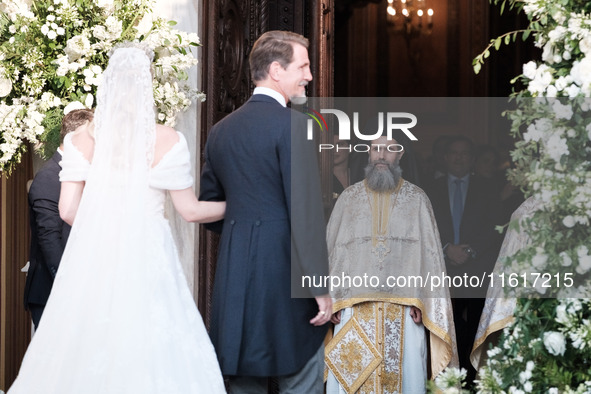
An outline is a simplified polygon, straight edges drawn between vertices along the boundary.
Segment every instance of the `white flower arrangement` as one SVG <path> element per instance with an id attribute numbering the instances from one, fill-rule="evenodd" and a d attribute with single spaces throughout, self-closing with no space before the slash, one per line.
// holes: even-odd
<path id="1" fill-rule="evenodd" d="M 523 82 L 525 88 L 515 94 L 516 109 L 506 113 L 512 122 L 512 132 L 517 141 L 512 156 L 518 167 L 511 173 L 511 181 L 544 205 L 530 219 L 509 224 L 527 233 L 532 242 L 505 260 L 504 270 L 515 273 L 532 271 L 543 272 L 555 279 L 568 272 L 573 278 L 572 286 L 554 284 L 548 288 L 537 286 L 522 290 L 529 298 L 518 299 L 512 324 L 504 328 L 496 345 L 488 350 L 486 364 L 479 369 L 475 390 L 479 393 L 591 393 L 591 125 L 591 2 L 578 0 L 490 0 L 496 4 L 524 10 L 529 22 L 527 29 L 507 33 L 491 41 L 490 45 L 473 62 L 475 72 L 479 72 L 492 47 L 498 49 L 503 43 L 508 44 L 520 34 L 534 37 L 536 46 L 542 48 L 542 59 L 523 64 L 523 74 L 515 79 Z M 461 380 L 447 383 L 448 387 L 459 387 Z"/>
<path id="2" fill-rule="evenodd" d="M 91 108 L 108 59 L 107 54 L 114 45 L 123 41 L 141 41 L 155 51 L 154 68 L 154 91 L 157 121 L 174 127 L 178 113 L 189 107 L 194 100 L 204 101 L 205 95 L 189 87 L 187 70 L 198 63 L 190 49 L 200 45 L 198 35 L 173 29 L 175 23 L 158 17 L 152 11 L 154 0 L 137 0 L 122 2 L 111 0 L 3 0 L 0 7 L 0 171 L 9 172 L 20 160 L 20 156 L 30 142 L 43 157 L 51 156 L 59 143 L 59 129 L 64 112 L 77 108 Z"/>

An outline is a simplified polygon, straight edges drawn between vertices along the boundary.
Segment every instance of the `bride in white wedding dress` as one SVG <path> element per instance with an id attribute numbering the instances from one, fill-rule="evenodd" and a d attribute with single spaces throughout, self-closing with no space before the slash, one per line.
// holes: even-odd
<path id="1" fill-rule="evenodd" d="M 142 48 L 117 48 L 111 57 L 97 94 L 98 100 L 94 124 L 66 137 L 62 164 L 60 212 L 65 221 L 75 221 L 42 319 L 25 356 L 17 379 L 8 394 L 127 394 L 168 393 L 181 394 L 226 392 L 214 350 L 184 277 L 168 222 L 164 216 L 165 193 L 169 190 L 174 206 L 186 220 L 203 222 L 219 220 L 224 215 L 225 203 L 198 202 L 194 194 L 187 143 L 182 135 L 169 128 L 155 124 L 150 66 L 151 60 Z"/>

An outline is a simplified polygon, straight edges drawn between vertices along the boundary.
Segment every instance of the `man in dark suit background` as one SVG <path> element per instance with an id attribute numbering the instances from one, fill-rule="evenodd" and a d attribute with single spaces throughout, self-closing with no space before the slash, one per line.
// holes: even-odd
<path id="1" fill-rule="evenodd" d="M 229 393 L 267 393 L 268 377 L 277 377 L 280 393 L 323 393 L 324 354 L 323 341 L 332 312 L 332 303 L 326 288 L 309 289 L 309 298 L 292 298 L 292 280 L 307 274 L 327 275 L 328 270 L 324 221 L 316 159 L 303 130 L 299 133 L 292 133 L 292 118 L 303 125 L 303 115 L 285 107 L 288 102 L 305 96 L 305 87 L 312 78 L 307 50 L 308 40 L 294 32 L 271 31 L 262 35 L 253 46 L 249 59 L 252 79 L 257 87 L 249 101 L 215 125 L 210 132 L 205 149 L 205 165 L 202 172 L 200 200 L 227 200 L 227 208 L 222 231 L 213 295 L 210 335 L 218 356 L 223 374 L 228 376 Z"/>
<path id="2" fill-rule="evenodd" d="M 25 308 L 30 311 L 35 328 L 38 327 L 44 308 L 49 296 L 70 231 L 70 226 L 60 219 L 58 206 L 60 193 L 59 173 L 61 169 L 60 162 L 62 157 L 63 139 L 67 133 L 93 119 L 93 111 L 85 109 L 70 111 L 63 119 L 60 134 L 61 145 L 56 152 L 43 167 L 39 170 L 30 186 L 28 197 L 31 234 L 30 261 L 26 280 L 24 296 Z"/>
<path id="3" fill-rule="evenodd" d="M 500 235 L 495 229 L 500 216 L 500 200 L 493 184 L 470 174 L 475 159 L 473 142 L 468 138 L 463 136 L 450 137 L 446 146 L 444 159 L 447 167 L 447 175 L 436 179 L 428 191 L 428 195 L 432 203 L 446 260 L 447 275 L 452 276 L 476 275 L 481 280 L 483 273 L 491 274 L 500 246 Z M 468 381 L 473 381 L 476 371 L 470 364 L 469 356 L 476 333 L 488 282 L 480 288 L 463 287 L 451 289 L 452 300 L 460 366 L 468 371 Z"/>

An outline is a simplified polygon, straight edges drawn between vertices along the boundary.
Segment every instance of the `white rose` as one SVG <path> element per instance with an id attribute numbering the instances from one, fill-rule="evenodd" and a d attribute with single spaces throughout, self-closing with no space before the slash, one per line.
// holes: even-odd
<path id="1" fill-rule="evenodd" d="M 534 79 L 534 78 L 536 74 L 537 64 L 533 61 L 531 61 L 523 65 L 523 75 L 529 79 Z"/>
<path id="2" fill-rule="evenodd" d="M 51 22 L 55 21 L 55 16 L 53 15 L 48 15 L 46 18 L 47 20 Z"/>
<path id="3" fill-rule="evenodd" d="M 546 141 L 545 145 L 547 153 L 554 161 L 559 162 L 562 156 L 570 154 L 568 147 L 566 139 L 560 137 L 560 133 L 555 133 Z"/>
<path id="4" fill-rule="evenodd" d="M 559 100 L 555 100 L 552 106 L 552 110 L 554 111 L 555 115 L 558 119 L 567 119 L 565 120 L 571 119 L 573 115 L 573 111 L 571 106 L 567 104 L 568 105 L 562 105 L 560 101 Z"/>
<path id="5" fill-rule="evenodd" d="M 568 324 L 569 320 L 569 316 L 567 312 L 565 304 L 561 304 L 556 307 L 556 321 L 561 324 L 565 325 Z"/>
<path id="6" fill-rule="evenodd" d="M 93 35 L 94 37 L 100 40 L 106 40 L 108 37 L 108 35 L 104 26 L 100 25 L 96 26 L 95 25 L 92 29 Z"/>
<path id="7" fill-rule="evenodd" d="M 577 85 L 573 84 L 566 89 L 568 96 L 568 97 L 573 98 L 579 95 L 579 94 L 581 90 Z"/>
<path id="8" fill-rule="evenodd" d="M 573 216 L 569 215 L 565 217 L 564 216 L 563 222 L 562 220 L 564 226 L 565 226 L 568 228 L 572 228 L 575 224 L 575 220 Z"/>
<path id="9" fill-rule="evenodd" d="M 591 56 L 587 56 L 579 61 L 575 61 L 572 68 L 570 73 L 572 77 L 574 82 L 583 88 L 591 82 Z"/>
<path id="10" fill-rule="evenodd" d="M 85 103 L 84 103 L 87 108 L 92 108 L 94 102 L 94 98 L 92 94 L 88 94 L 85 99 Z"/>
<path id="11" fill-rule="evenodd" d="M 47 35 L 49 31 L 49 26 L 47 25 L 43 25 L 41 28 L 41 30 L 42 34 Z"/>
<path id="12" fill-rule="evenodd" d="M 546 265 L 546 264 L 548 257 L 549 256 L 541 254 L 537 254 L 533 257 L 532 262 L 532 264 L 535 268 L 539 270 L 543 269 Z"/>
<path id="13" fill-rule="evenodd" d="M 565 89 L 571 82 L 572 84 L 572 79 L 571 77 L 567 77 L 562 76 L 558 77 L 554 83 L 554 84 L 559 91 L 561 91 Z"/>
<path id="14" fill-rule="evenodd" d="M 525 383 L 523 387 L 524 387 L 524 391 L 528 393 L 531 393 L 533 388 L 532 383 L 528 381 L 528 382 Z"/>
<path id="15" fill-rule="evenodd" d="M 62 27 L 58 27 L 56 31 L 58 35 L 64 35 L 65 33 L 65 29 Z"/>
<path id="16" fill-rule="evenodd" d="M 85 36 L 79 35 L 71 38 L 67 41 L 66 47 L 64 51 L 68 56 L 69 61 L 71 62 L 75 61 L 87 53 L 90 49 L 90 42 Z"/>
<path id="17" fill-rule="evenodd" d="M 521 372 L 519 375 L 520 382 L 523 383 L 527 382 L 532 376 L 532 372 L 529 370 L 528 370 Z"/>
<path id="18" fill-rule="evenodd" d="M 562 266 L 569 266 L 572 264 L 572 260 L 570 256 L 565 252 L 564 251 L 559 254 L 559 255 L 562 259 L 560 263 L 561 263 Z"/>
<path id="19" fill-rule="evenodd" d="M 54 40 L 57 36 L 57 33 L 54 31 L 52 30 L 48 32 L 47 36 L 50 40 Z"/>
<path id="20" fill-rule="evenodd" d="M 591 35 L 589 35 L 587 34 L 583 39 L 579 41 L 579 48 L 581 51 L 582 52 L 587 55 L 591 50 Z"/>
<path id="21" fill-rule="evenodd" d="M 588 256 L 582 256 L 582 258 L 579 254 L 579 264 L 576 268 L 576 272 L 582 275 L 586 274 L 590 269 L 591 271 L 591 256 L 587 255 Z"/>
<path id="22" fill-rule="evenodd" d="M 548 332 L 544 333 L 543 340 L 545 346 L 549 353 L 556 356 L 563 356 L 566 349 L 566 342 L 563 333 L 552 331 L 554 332 Z"/>
<path id="23" fill-rule="evenodd" d="M 9 95 L 12 90 L 12 83 L 10 79 L 0 77 L 0 97 L 5 97 Z"/>
<path id="24" fill-rule="evenodd" d="M 122 31 L 122 22 L 113 16 L 109 16 L 105 21 L 105 25 L 108 31 L 112 33 L 111 37 L 114 38 L 118 38 Z"/>
<path id="25" fill-rule="evenodd" d="M 535 365 L 535 363 L 531 360 L 526 363 L 526 370 L 528 371 L 532 371 L 534 369 Z"/>

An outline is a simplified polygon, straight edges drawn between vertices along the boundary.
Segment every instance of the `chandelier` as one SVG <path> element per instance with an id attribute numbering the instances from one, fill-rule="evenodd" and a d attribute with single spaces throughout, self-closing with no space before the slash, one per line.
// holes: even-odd
<path id="1" fill-rule="evenodd" d="M 387 23 L 396 31 L 400 31 L 408 36 L 416 35 L 422 32 L 430 33 L 433 26 L 433 18 L 434 12 L 432 8 L 426 8 L 426 0 L 387 0 Z"/>

